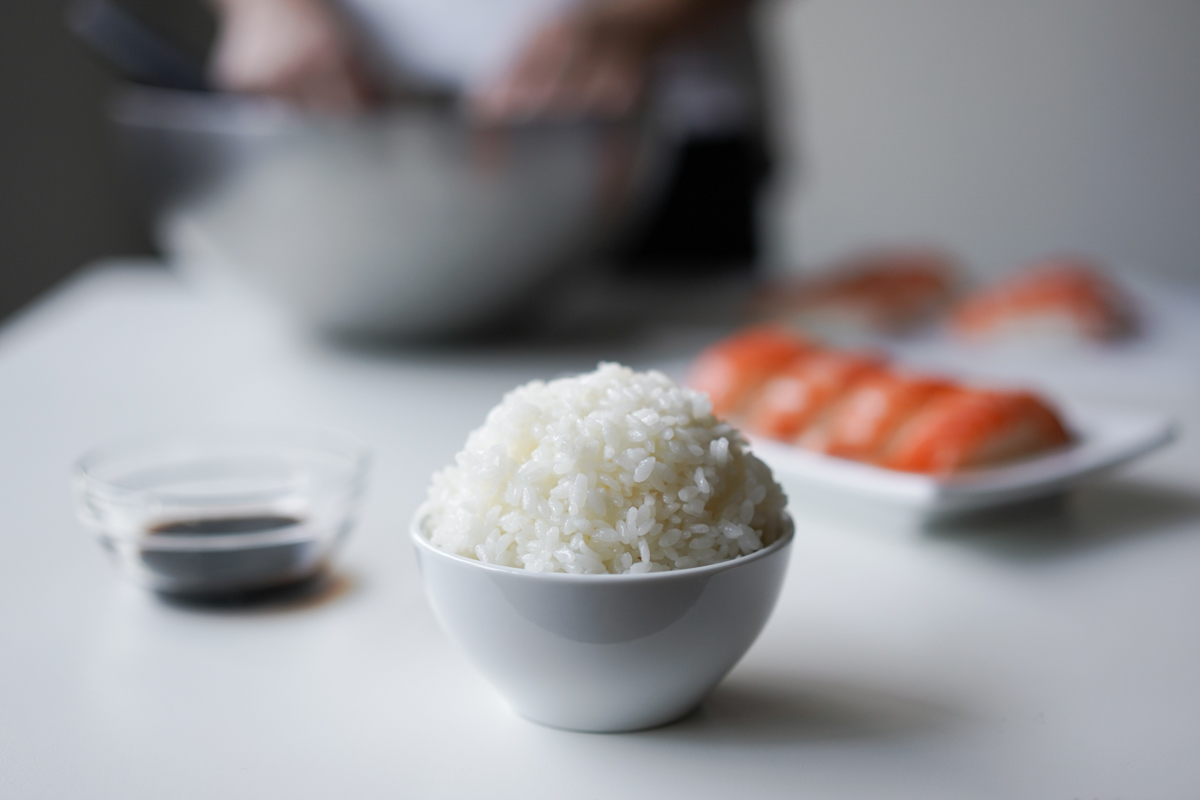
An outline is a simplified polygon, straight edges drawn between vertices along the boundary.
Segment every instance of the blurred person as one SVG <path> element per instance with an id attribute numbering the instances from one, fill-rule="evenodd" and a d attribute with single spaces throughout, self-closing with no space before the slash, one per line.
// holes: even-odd
<path id="1" fill-rule="evenodd" d="M 690 274 L 752 268 L 757 255 L 755 200 L 766 171 L 764 107 L 747 0 L 345 0 L 335 6 L 326 0 L 212 0 L 221 20 L 209 67 L 214 84 L 227 90 L 274 96 L 316 113 L 347 114 L 368 110 L 392 93 L 411 89 L 462 92 L 474 116 L 483 123 L 584 119 L 619 120 L 646 109 L 676 146 L 675 166 L 662 202 L 615 256 L 628 271 Z"/>

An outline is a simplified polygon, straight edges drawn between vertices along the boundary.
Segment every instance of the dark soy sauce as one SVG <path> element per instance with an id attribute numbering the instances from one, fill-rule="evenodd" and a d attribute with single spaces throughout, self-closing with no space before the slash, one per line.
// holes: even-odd
<path id="1" fill-rule="evenodd" d="M 223 518 L 212 518 L 174 521 L 160 524 L 149 529 L 151 534 L 176 535 L 214 535 L 264 532 L 303 524 L 302 520 L 296 517 L 277 515 L 262 515 L 258 516 Z"/>
<path id="2" fill-rule="evenodd" d="M 319 568 L 318 543 L 311 540 L 256 544 L 230 549 L 160 549 L 150 540 L 141 547 L 141 556 L 145 567 L 160 579 L 160 591 L 179 594 L 207 595 L 246 591 L 288 584 L 311 576 Z M 249 516 L 185 519 L 161 523 L 148 529 L 151 538 L 194 537 L 213 537 L 274 532 L 305 525 L 304 520 L 292 516 L 264 514 Z"/>

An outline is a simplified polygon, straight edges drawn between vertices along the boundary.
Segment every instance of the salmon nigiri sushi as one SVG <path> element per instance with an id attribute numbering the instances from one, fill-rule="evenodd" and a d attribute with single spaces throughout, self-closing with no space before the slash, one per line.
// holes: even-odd
<path id="1" fill-rule="evenodd" d="M 871 460 L 881 453 L 896 431 L 920 409 L 935 398 L 954 391 L 954 384 L 942 379 L 900 374 L 892 371 L 879 371 L 858 383 L 831 415 L 826 441 L 822 450 L 830 455 L 858 460 Z"/>
<path id="2" fill-rule="evenodd" d="M 756 311 L 769 317 L 786 319 L 807 329 L 828 333 L 872 332 L 894 333 L 912 329 L 931 318 L 949 304 L 954 294 L 956 276 L 961 270 L 956 258 L 941 249 L 928 247 L 887 247 L 861 252 L 825 269 L 818 275 L 797 277 L 770 284 L 756 300 Z"/>
<path id="3" fill-rule="evenodd" d="M 793 440 L 805 435 L 831 405 L 835 403 L 854 382 L 883 367 L 885 361 L 879 356 L 829 350 L 814 350 L 800 356 L 764 384 L 761 391 L 750 405 L 746 415 L 747 428 L 761 435 L 782 440 Z"/>
<path id="4" fill-rule="evenodd" d="M 714 415 L 725 418 L 738 413 L 772 375 L 794 360 L 814 348 L 807 340 L 781 327 L 752 328 L 718 343 L 703 351 L 693 364 L 688 384 L 693 388 L 707 393 L 712 402 Z"/>
<path id="5" fill-rule="evenodd" d="M 1012 339 L 1016 338 L 1116 340 L 1134 333 L 1136 323 L 1132 305 L 1120 288 L 1095 265 L 1082 257 L 1058 256 L 1033 263 L 1016 275 L 976 294 L 964 301 L 955 312 L 952 322 L 955 332 L 961 336 L 974 339 Z"/>
<path id="6" fill-rule="evenodd" d="M 1071 438 L 1055 411 L 1039 398 L 1031 393 L 958 389 L 934 398 L 901 426 L 878 461 L 883 466 L 903 471 L 945 475 L 979 467 L 996 465 L 1036 454 L 1068 444 Z"/>

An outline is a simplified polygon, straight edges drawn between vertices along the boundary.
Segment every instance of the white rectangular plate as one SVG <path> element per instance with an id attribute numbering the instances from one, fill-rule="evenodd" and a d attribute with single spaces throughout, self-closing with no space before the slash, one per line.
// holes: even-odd
<path id="1" fill-rule="evenodd" d="M 983 509 L 1056 494 L 1164 446 L 1175 438 L 1177 428 L 1169 419 L 1155 415 L 1075 407 L 1062 409 L 1069 428 L 1078 440 L 1067 448 L 1009 465 L 943 478 L 895 471 L 812 452 L 788 444 L 759 437 L 751 437 L 752 450 L 781 476 L 805 483 L 808 488 L 834 491 L 900 506 L 929 515 Z"/>

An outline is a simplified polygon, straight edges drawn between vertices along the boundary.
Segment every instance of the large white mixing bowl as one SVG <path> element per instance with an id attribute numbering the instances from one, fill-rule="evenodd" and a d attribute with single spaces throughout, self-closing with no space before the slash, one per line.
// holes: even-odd
<path id="1" fill-rule="evenodd" d="M 554 274 L 593 261 L 653 192 L 662 170 L 657 148 L 633 126 L 543 124 L 483 129 L 470 125 L 452 106 L 404 106 L 356 120 L 313 120 L 265 100 L 142 89 L 130 91 L 116 106 L 115 116 L 129 151 L 154 183 L 161 202 L 158 231 L 165 250 L 176 259 L 220 264 L 251 281 L 306 322 L 322 330 L 374 335 L 435 336 L 457 333 L 494 321 Z"/>

